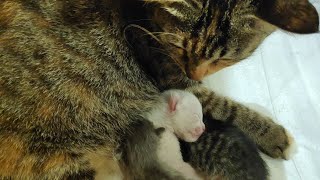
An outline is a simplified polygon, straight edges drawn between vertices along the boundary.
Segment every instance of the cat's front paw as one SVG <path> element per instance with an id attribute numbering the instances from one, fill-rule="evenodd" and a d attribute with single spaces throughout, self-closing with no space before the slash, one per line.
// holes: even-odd
<path id="1" fill-rule="evenodd" d="M 271 127 L 270 131 L 263 136 L 261 140 L 263 139 L 264 140 L 258 143 L 262 152 L 274 158 L 280 158 L 288 160 L 295 153 L 296 149 L 296 144 L 292 135 L 284 128 L 280 125 L 273 125 L 275 126 Z"/>

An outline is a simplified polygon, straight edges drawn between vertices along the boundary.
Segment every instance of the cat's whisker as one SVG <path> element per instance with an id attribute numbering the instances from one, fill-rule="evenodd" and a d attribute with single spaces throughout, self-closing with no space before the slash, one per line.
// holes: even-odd
<path id="1" fill-rule="evenodd" d="M 171 59 L 181 67 L 183 67 L 183 65 L 178 61 L 170 55 L 169 54 L 165 52 L 165 50 L 159 48 L 153 47 L 149 47 L 154 50 L 155 50 L 160 53 L 167 56 Z"/>
<path id="2" fill-rule="evenodd" d="M 175 37 L 181 40 L 183 40 L 183 37 L 180 36 L 174 33 L 166 32 L 154 32 L 152 33 L 159 36 L 164 35 L 170 35 Z"/>
<path id="3" fill-rule="evenodd" d="M 184 38 L 176 34 L 163 32 L 149 32 L 158 37 L 159 37 L 163 35 L 167 36 L 168 35 L 173 36 L 173 37 L 178 39 L 180 41 L 184 40 L 182 39 Z M 142 35 L 142 37 L 147 35 L 151 35 L 149 34 L 146 34 Z M 175 46 L 177 46 L 176 44 Z M 180 47 L 179 45 L 178 47 Z"/>
<path id="4" fill-rule="evenodd" d="M 173 46 L 187 51 L 187 49 L 181 45 L 179 45 L 176 43 L 168 43 Z"/>
<path id="5" fill-rule="evenodd" d="M 171 58 L 172 59 L 174 59 L 172 56 L 167 53 L 166 52 L 166 51 L 160 48 L 152 47 L 150 47 L 151 49 L 156 50 L 156 51 L 161 53 Z"/>
<path id="6" fill-rule="evenodd" d="M 141 30 L 145 32 L 147 36 L 148 35 L 151 36 L 151 37 L 160 43 L 161 43 L 160 39 L 157 37 L 151 32 L 145 28 L 141 26 L 134 24 L 132 24 L 128 25 L 126 28 L 125 26 L 124 33 L 130 28 L 136 28 Z"/>

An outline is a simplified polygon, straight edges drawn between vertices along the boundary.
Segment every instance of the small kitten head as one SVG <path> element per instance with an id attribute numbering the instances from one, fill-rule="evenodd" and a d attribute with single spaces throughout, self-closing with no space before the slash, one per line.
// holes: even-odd
<path id="1" fill-rule="evenodd" d="M 160 43 L 164 44 L 167 52 L 189 78 L 196 80 L 201 80 L 206 76 L 234 64 L 251 55 L 264 38 L 276 29 L 276 27 L 291 32 L 304 34 L 318 32 L 319 20 L 316 9 L 306 0 L 145 0 L 147 6 L 150 6 L 150 17 L 155 26 L 154 31 L 161 32 L 156 34 Z"/>
<path id="2" fill-rule="evenodd" d="M 166 92 L 167 96 L 168 108 L 168 112 L 174 132 L 177 136 L 187 142 L 193 142 L 197 140 L 205 130 L 205 126 L 203 122 L 202 107 L 199 101 L 194 95 L 190 93 L 185 91 L 175 90 L 171 90 Z"/>

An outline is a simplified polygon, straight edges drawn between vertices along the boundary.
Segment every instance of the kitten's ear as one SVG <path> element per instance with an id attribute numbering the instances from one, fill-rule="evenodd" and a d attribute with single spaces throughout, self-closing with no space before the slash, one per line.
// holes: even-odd
<path id="1" fill-rule="evenodd" d="M 176 111 L 178 102 L 179 100 L 179 98 L 175 93 L 171 92 L 169 98 L 168 103 L 170 112 L 172 112 Z"/>
<path id="2" fill-rule="evenodd" d="M 314 6 L 307 0 L 261 0 L 258 4 L 257 16 L 266 21 L 280 28 L 291 32 L 304 34 L 318 32 L 319 30 L 319 17 L 317 12 Z"/>
<path id="3" fill-rule="evenodd" d="M 157 136 L 160 136 L 165 130 L 165 128 L 161 127 L 156 129 L 155 128 L 155 132 Z"/>

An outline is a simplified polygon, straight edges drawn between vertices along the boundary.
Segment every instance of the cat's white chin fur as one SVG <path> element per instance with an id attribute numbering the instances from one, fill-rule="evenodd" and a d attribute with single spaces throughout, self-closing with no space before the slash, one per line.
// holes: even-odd
<path id="1" fill-rule="evenodd" d="M 284 153 L 284 158 L 287 160 L 291 159 L 297 152 L 298 151 L 298 147 L 296 142 L 292 135 L 291 134 L 291 133 L 286 130 L 286 134 L 288 138 L 288 142 L 289 144 L 288 148 L 284 150 L 283 155 Z"/>

